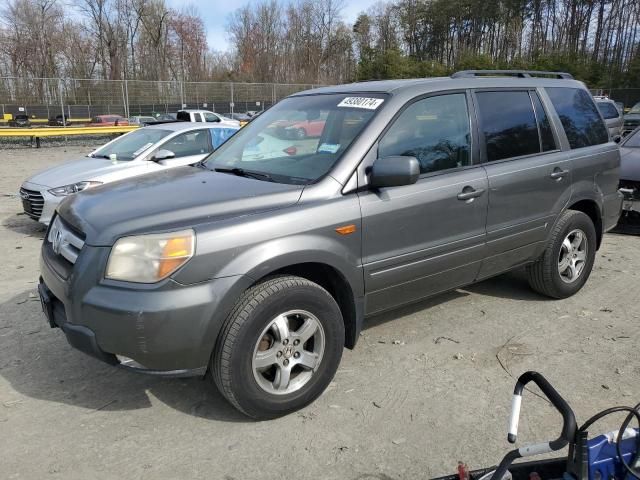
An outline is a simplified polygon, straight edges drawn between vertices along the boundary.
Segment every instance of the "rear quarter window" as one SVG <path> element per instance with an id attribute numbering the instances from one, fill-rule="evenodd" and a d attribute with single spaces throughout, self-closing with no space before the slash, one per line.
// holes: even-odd
<path id="1" fill-rule="evenodd" d="M 560 119 L 570 145 L 572 149 L 581 148 L 609 142 L 608 132 L 591 95 L 582 89 L 566 87 L 547 87 L 546 91 Z"/>

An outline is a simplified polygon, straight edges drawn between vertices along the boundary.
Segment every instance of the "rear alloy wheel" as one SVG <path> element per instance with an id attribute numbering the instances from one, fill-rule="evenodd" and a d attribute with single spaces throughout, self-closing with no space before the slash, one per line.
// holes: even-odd
<path id="1" fill-rule="evenodd" d="M 276 276 L 267 279 L 249 289 L 241 296 L 226 322 L 218 339 L 210 367 L 214 381 L 221 392 L 235 407 L 247 415 L 257 419 L 268 419 L 288 414 L 310 404 L 324 391 L 331 381 L 340 363 L 345 337 L 343 319 L 339 308 L 333 297 L 319 285 L 304 278 L 293 276 Z"/>
<path id="2" fill-rule="evenodd" d="M 568 210 L 563 213 L 554 227 L 543 254 L 534 264 L 530 265 L 527 269 L 530 284 L 533 289 L 542 294 L 557 299 L 569 297 L 579 291 L 587 280 L 591 272 L 594 263 L 597 240 L 595 227 L 590 217 L 579 211 Z"/>

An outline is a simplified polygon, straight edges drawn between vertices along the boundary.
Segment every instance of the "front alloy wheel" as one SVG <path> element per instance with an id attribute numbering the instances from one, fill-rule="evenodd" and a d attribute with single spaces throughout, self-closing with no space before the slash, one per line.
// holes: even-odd
<path id="1" fill-rule="evenodd" d="M 325 344 L 324 331 L 321 324 L 315 316 L 309 312 L 302 310 L 292 310 L 277 316 L 264 330 L 255 347 L 253 357 L 253 372 L 258 385 L 267 392 L 273 394 L 286 394 L 294 392 L 301 388 L 311 379 L 322 359 Z"/>
<path id="2" fill-rule="evenodd" d="M 344 323 L 339 306 L 329 292 L 319 285 L 304 278 L 290 275 L 282 275 L 268 278 L 245 291 L 227 319 L 219 336 L 211 361 L 210 369 L 214 380 L 222 394 L 238 409 L 250 417 L 261 419 L 274 418 L 297 410 L 309 404 L 323 392 L 332 380 L 340 362 L 345 339 Z"/>

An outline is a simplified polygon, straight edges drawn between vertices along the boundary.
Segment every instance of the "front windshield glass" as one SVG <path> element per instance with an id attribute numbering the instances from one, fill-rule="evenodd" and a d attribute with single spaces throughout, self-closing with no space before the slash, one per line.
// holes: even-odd
<path id="1" fill-rule="evenodd" d="M 640 102 L 638 103 L 637 103 L 630 109 L 628 113 L 639 114 L 640 114 Z"/>
<path id="2" fill-rule="evenodd" d="M 248 124 L 216 151 L 212 153 L 204 163 L 205 168 L 239 174 L 252 174 L 256 178 L 281 183 L 306 184 L 314 182 L 326 174 L 337 162 L 383 104 L 386 96 L 382 94 L 320 94 L 285 99 Z"/>
<path id="3" fill-rule="evenodd" d="M 158 142 L 165 137 L 172 133 L 170 130 L 166 130 L 150 128 L 143 128 L 134 131 L 119 138 L 113 142 L 95 151 L 92 156 L 98 158 L 105 158 L 110 159 L 115 153 L 117 161 L 129 161 L 134 159 L 145 150 Z"/>
<path id="4" fill-rule="evenodd" d="M 633 132 L 627 136 L 621 146 L 632 148 L 640 148 L 640 127 Z"/>

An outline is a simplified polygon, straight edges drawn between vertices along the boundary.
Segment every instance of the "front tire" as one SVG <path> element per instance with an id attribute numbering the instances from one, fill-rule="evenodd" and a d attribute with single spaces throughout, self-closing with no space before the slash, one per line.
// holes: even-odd
<path id="1" fill-rule="evenodd" d="M 220 392 L 239 410 L 251 417 L 258 419 L 274 418 L 296 411 L 312 402 L 326 389 L 336 372 L 341 359 L 344 342 L 344 326 L 340 309 L 331 295 L 317 284 L 301 277 L 291 276 L 275 276 L 267 279 L 247 290 L 240 298 L 227 320 L 219 337 L 210 365 L 213 378 Z"/>
<path id="2" fill-rule="evenodd" d="M 579 211 L 568 210 L 563 213 L 556 224 L 542 256 L 533 264 L 527 268 L 528 277 L 530 286 L 537 292 L 550 297 L 558 299 L 566 298 L 578 292 L 586 282 L 593 268 L 597 243 L 595 227 L 590 217 Z"/>

